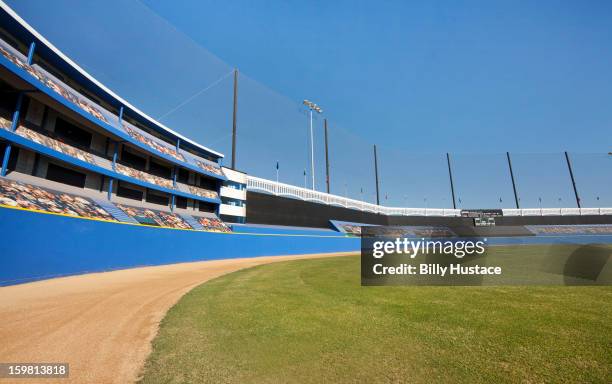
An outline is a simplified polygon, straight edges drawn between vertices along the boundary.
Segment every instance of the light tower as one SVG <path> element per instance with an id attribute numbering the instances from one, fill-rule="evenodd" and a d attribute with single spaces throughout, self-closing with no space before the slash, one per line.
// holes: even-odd
<path id="1" fill-rule="evenodd" d="M 318 113 L 322 113 L 323 111 L 319 106 L 312 102 L 308 100 L 303 100 L 303 104 L 308 107 L 309 111 L 309 120 L 310 142 L 310 158 L 312 185 L 312 189 L 315 190 L 315 183 L 314 162 L 314 145 L 313 122 L 313 111 Z"/>

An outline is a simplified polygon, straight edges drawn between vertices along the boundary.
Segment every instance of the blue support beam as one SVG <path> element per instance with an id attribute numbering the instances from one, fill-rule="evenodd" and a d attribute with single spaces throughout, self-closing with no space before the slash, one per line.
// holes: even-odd
<path id="1" fill-rule="evenodd" d="M 118 152 L 119 142 L 115 142 L 113 155 L 112 166 L 113 171 L 116 171 L 116 163 L 118 155 Z"/>
<path id="2" fill-rule="evenodd" d="M 173 185 L 176 189 L 176 184 L 178 168 L 175 165 L 172 170 L 172 175 Z M 171 197 L 171 210 L 173 213 L 175 206 L 175 197 L 174 193 Z"/>
<path id="3" fill-rule="evenodd" d="M 116 163 L 118 152 L 119 142 L 115 142 L 113 154 L 112 168 L 114 172 L 116 169 Z M 111 201 L 112 197 L 113 184 L 114 180 L 111 176 L 109 179 L 108 198 L 108 200 Z"/>
<path id="4" fill-rule="evenodd" d="M 107 197 L 110 202 L 112 198 L 113 183 L 114 179 L 113 178 L 109 178 L 108 196 Z"/>
<path id="5" fill-rule="evenodd" d="M 23 100 L 23 94 L 21 91 L 18 95 L 14 113 L 13 112 L 13 117 L 10 130 L 11 132 L 15 132 L 19 122 L 20 115 L 20 111 L 22 106 Z M 8 163 L 10 156 L 12 147 L 10 143 L 6 147 L 2 163 L 2 167 L 0 171 L 0 175 L 3 177 L 6 176 L 7 171 Z M 33 53 L 33 49 L 31 45 L 31 50 Z"/>
<path id="6" fill-rule="evenodd" d="M 8 144 L 6 147 L 2 163 L 1 174 L 2 177 L 6 176 L 7 169 L 8 163 L 9 158 L 11 153 L 11 144 Z"/>
<path id="7" fill-rule="evenodd" d="M 17 101 L 14 113 L 13 112 L 13 117 L 11 125 L 11 132 L 15 132 L 16 128 L 17 128 L 20 116 L 20 111 L 22 106 L 23 100 L 23 94 L 21 91 L 18 95 Z"/>
<path id="8" fill-rule="evenodd" d="M 30 65 L 34 62 L 33 61 L 35 50 L 35 46 L 36 46 L 35 42 L 32 42 L 30 45 L 27 60 L 27 64 Z"/>
<path id="9" fill-rule="evenodd" d="M 122 128 L 122 124 L 124 108 L 122 105 L 119 110 L 118 120 L 119 126 L 119 128 L 123 129 Z"/>
<path id="10" fill-rule="evenodd" d="M 177 154 L 179 152 L 180 142 L 180 138 L 177 138 L 176 149 Z"/>

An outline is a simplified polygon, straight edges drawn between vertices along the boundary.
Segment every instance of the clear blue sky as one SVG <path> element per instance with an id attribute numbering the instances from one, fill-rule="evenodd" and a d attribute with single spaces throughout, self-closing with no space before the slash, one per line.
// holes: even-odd
<path id="1" fill-rule="evenodd" d="M 247 170 L 269 178 L 275 177 L 273 162 L 283 160 L 281 180 L 302 185 L 302 170 L 305 166 L 304 137 L 278 134 L 289 120 L 305 124 L 306 117 L 290 107 L 307 97 L 322 105 L 332 128 L 343 131 L 335 137 L 333 167 L 336 193 L 357 196 L 365 185 L 364 199 L 372 200 L 370 144 L 377 143 L 382 151 L 383 195 L 390 195 L 390 205 L 450 205 L 443 153 L 457 153 L 458 194 L 466 205 L 511 206 L 512 194 L 502 156 L 472 157 L 463 154 L 529 153 L 569 151 L 575 153 L 612 152 L 612 3 L 608 1 L 422 1 L 418 2 L 310 1 L 195 1 L 131 0 L 99 2 L 12 0 L 8 4 L 100 79 L 154 116 L 159 116 L 224 75 L 236 65 L 247 76 L 241 81 L 240 126 L 259 133 L 242 137 L 243 160 L 248 160 Z M 227 130 L 231 80 L 225 77 L 219 84 L 162 121 L 228 154 Z M 518 154 L 519 192 L 526 205 L 536 206 L 542 194 L 546 205 L 571 205 L 572 193 L 561 156 L 545 155 L 550 161 Z M 593 205 L 612 204 L 612 162 L 604 156 L 578 158 L 585 198 Z M 179 63 L 150 53 L 159 46 L 193 65 L 188 71 Z M 317 187 L 323 189 L 320 145 L 317 145 Z M 425 167 L 421 159 L 401 160 L 419 153 L 435 156 Z M 275 148 L 286 146 L 286 153 L 262 150 L 263 143 Z M 203 138 L 193 121 L 208 122 Z M 256 163 L 256 147 L 271 155 Z M 366 165 L 357 160 L 352 171 L 350 157 L 369 159 Z M 346 138 L 356 143 L 337 148 Z M 146 72 L 143 63 L 155 61 Z M 173 67 L 172 75 L 161 71 Z M 125 47 L 115 47 L 119 39 Z"/>
<path id="2" fill-rule="evenodd" d="M 295 99 L 312 98 L 329 110 L 329 117 L 381 144 L 395 145 L 398 138 L 408 140 L 413 137 L 429 142 L 425 152 L 472 151 L 487 146 L 492 151 L 514 150 L 536 152 L 568 149 L 588 152 L 610 150 L 612 141 L 612 4 L 608 1 L 391 1 L 387 2 L 363 1 L 180 1 L 146 0 L 147 5 L 227 62 L 238 66 L 250 76 Z"/>

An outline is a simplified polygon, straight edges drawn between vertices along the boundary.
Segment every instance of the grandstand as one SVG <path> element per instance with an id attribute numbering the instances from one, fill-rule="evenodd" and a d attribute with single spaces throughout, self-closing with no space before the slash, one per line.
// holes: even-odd
<path id="1" fill-rule="evenodd" d="M 201 216 L 207 220 L 287 225 L 328 226 L 328 220 L 339 219 L 332 208 L 315 223 L 299 216 L 309 216 L 307 211 L 295 216 L 294 221 L 270 219 L 260 213 L 282 214 L 284 210 L 276 209 L 275 204 L 298 204 L 295 200 L 318 204 L 317 210 L 336 207 L 353 213 L 344 218 L 351 221 L 374 224 L 389 223 L 392 217 L 429 217 L 452 218 L 461 216 L 461 209 L 388 207 L 263 179 L 221 166 L 223 155 L 179 134 L 148 116 L 111 91 L 78 66 L 39 34 L 3 3 L 0 15 L 3 27 L 0 32 L 0 84 L 2 91 L 0 106 L 0 150 L 3 156 L 2 177 L 49 189 L 60 189 L 71 195 L 101 201 L 105 196 L 108 204 L 196 217 L 196 223 Z M 541 209 L 503 209 L 502 216 L 600 216 L 612 213 L 609 208 L 567 208 Z M 180 220 L 150 220 L 161 226 L 190 227 Z M 255 197 L 247 205 L 247 196 Z M 269 200 L 259 194 L 274 196 Z M 285 198 L 291 198 L 289 203 L 283 202 Z"/>
<path id="2" fill-rule="evenodd" d="M 219 217 L 228 222 L 245 222 L 246 183 L 244 173 L 221 168 L 222 155 L 176 133 L 140 111 L 106 88 L 70 60 L 23 21 L 6 5 L 2 3 L 0 38 L 0 85 L 2 92 L 0 107 L 0 151 L 3 160 L 2 177 L 43 187 L 60 188 L 73 195 L 107 200 L 125 205 L 189 215 L 193 214 L 213 223 L 220 222 Z M 216 225 L 207 222 L 202 228 L 216 228 Z"/>
<path id="3" fill-rule="evenodd" d="M 3 5 L 0 39 L 0 84 L 2 91 L 0 107 L 0 149 L 3 156 L 2 176 L 6 178 L 2 185 L 3 200 L 10 200 L 9 191 L 18 185 L 42 189 L 58 187 L 71 196 L 100 200 L 105 196 L 109 202 L 163 212 L 190 214 L 217 222 L 221 204 L 220 190 L 227 178 L 219 165 L 223 155 L 185 138 L 153 120 L 108 90 L 68 59 L 26 24 L 5 5 Z M 153 220 L 156 224 L 174 227 L 187 227 L 179 220 Z M 7 180 L 24 181 L 29 184 L 10 184 Z M 232 220 L 232 215 L 224 215 L 227 220 Z"/>

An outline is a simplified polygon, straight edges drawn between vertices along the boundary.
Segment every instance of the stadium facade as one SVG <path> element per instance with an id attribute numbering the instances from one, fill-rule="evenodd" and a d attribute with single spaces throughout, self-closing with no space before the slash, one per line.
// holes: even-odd
<path id="1" fill-rule="evenodd" d="M 424 225 L 473 222 L 458 210 L 388 208 L 261 179 L 222 166 L 223 155 L 174 131 L 147 115 L 100 83 L 50 43 L 4 3 L 0 2 L 0 155 L 2 159 L 0 183 L 0 228 L 10 241 L 4 243 L 0 285 L 53 276 L 136 266 L 227 257 L 350 251 L 358 250 L 358 239 L 330 229 L 330 220 L 377 224 Z M 558 210 L 554 223 L 609 224 L 611 210 Z M 549 223 L 540 209 L 540 217 L 509 210 L 504 213 L 523 224 Z M 243 223 L 267 224 L 272 226 L 248 226 Z"/>

